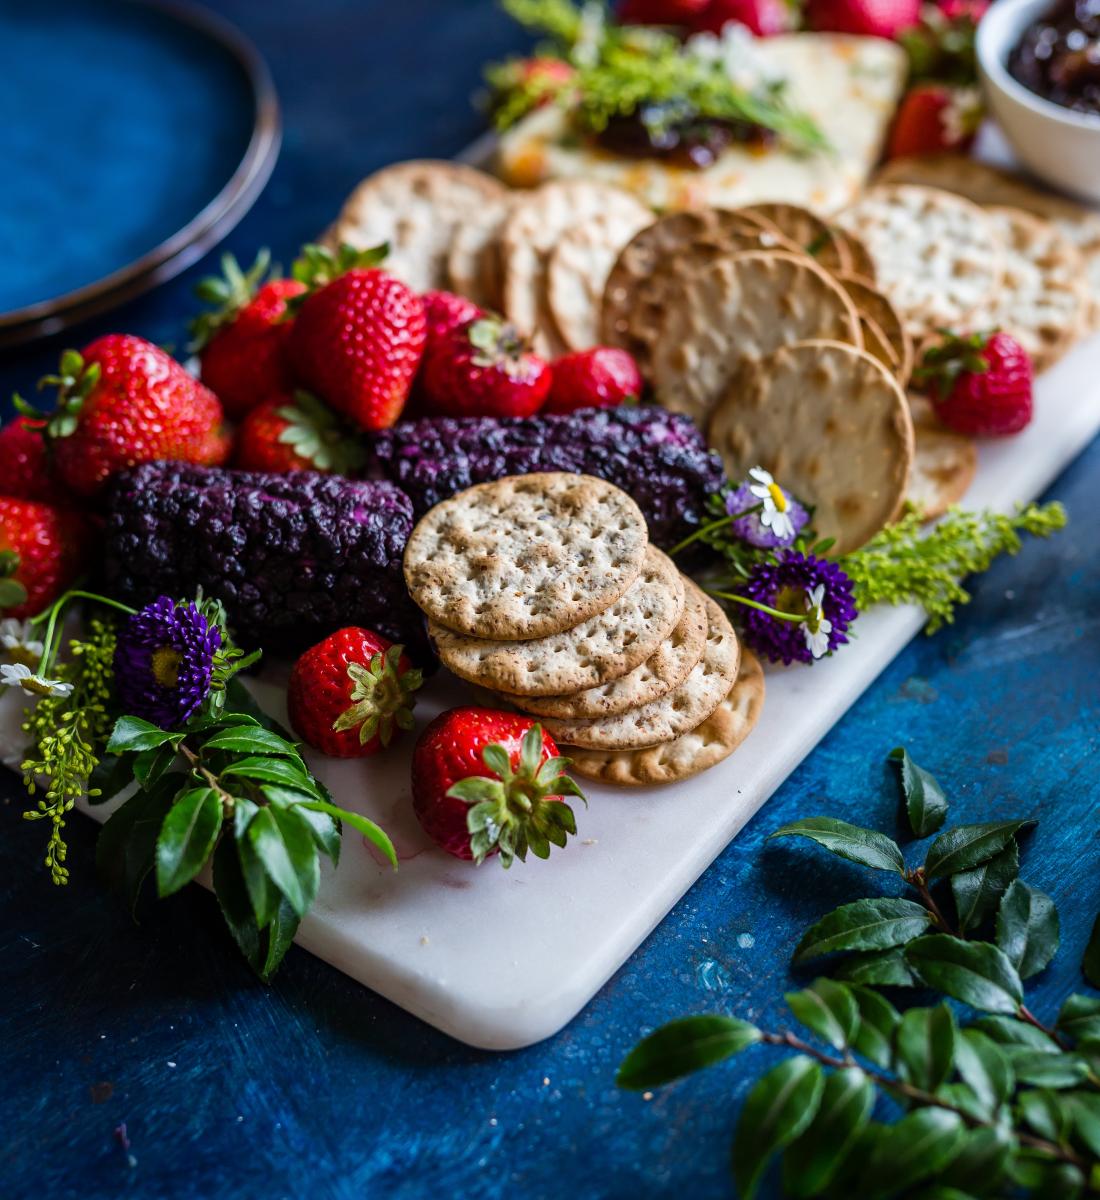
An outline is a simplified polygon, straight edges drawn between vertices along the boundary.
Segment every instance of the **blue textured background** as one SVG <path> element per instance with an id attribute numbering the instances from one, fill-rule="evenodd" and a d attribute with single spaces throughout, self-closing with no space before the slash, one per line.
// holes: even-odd
<path id="1" fill-rule="evenodd" d="M 900 740 L 948 786 L 956 822 L 1030 814 L 1041 820 L 1024 849 L 1024 876 L 1054 894 L 1063 917 L 1063 953 L 1034 986 L 1034 1009 L 1047 1015 L 1079 980 L 1078 962 L 1100 899 L 1096 837 L 1100 711 L 1100 575 L 1095 515 L 1100 508 L 1100 445 L 1094 444 L 1051 490 L 1070 508 L 1070 531 L 989 572 L 956 627 L 907 648 L 579 1018 L 556 1039 L 503 1057 L 470 1050 L 433 1031 L 301 951 L 292 950 L 273 988 L 256 985 L 230 948 L 211 898 L 196 888 L 153 907 L 139 928 L 93 881 L 91 823 L 72 820 L 71 887 L 53 890 L 37 862 L 44 831 L 19 819 L 20 797 L 9 776 L 0 783 L 0 1189 L 5 1199 L 125 1196 L 188 1200 L 260 1197 L 556 1197 L 727 1196 L 727 1143 L 739 1101 L 765 1056 L 758 1051 L 646 1100 L 613 1087 L 614 1066 L 642 1032 L 672 1016 L 710 1007 L 778 1023 L 792 946 L 805 923 L 877 881 L 820 851 L 763 840 L 781 822 L 821 812 L 892 829 L 898 805 L 882 756 Z M 488 1 L 420 0 L 411 5 L 341 0 L 271 5 L 241 1 L 220 6 L 255 38 L 273 66 L 288 121 L 284 153 L 269 189 L 229 242 L 242 259 L 266 243 L 282 258 L 329 221 L 342 195 L 369 169 L 400 157 L 452 154 L 479 131 L 478 117 L 464 102 L 478 82 L 478 63 L 523 41 Z M 194 272 L 87 331 L 122 328 L 179 344 Z M 0 392 L 27 386 L 56 356 L 55 346 L 0 364 Z M 133 1162 L 112 1135 L 125 1121 Z"/>

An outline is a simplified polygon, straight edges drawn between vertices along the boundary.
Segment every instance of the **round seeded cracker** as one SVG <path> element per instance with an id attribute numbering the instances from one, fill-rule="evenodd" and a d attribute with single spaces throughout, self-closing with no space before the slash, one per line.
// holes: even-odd
<path id="1" fill-rule="evenodd" d="M 835 231 L 825 220 L 806 208 L 786 202 L 766 202 L 747 206 L 739 211 L 763 218 L 820 266 L 831 273 L 850 269 L 853 265 L 847 254 L 847 241 Z"/>
<path id="2" fill-rule="evenodd" d="M 496 179 L 472 167 L 449 161 L 415 160 L 386 167 L 363 180 L 349 196 L 333 228 L 334 240 L 363 249 L 387 242 L 390 248 L 384 267 L 414 290 L 421 292 L 448 286 L 447 256 L 456 229 L 480 209 L 509 195 L 508 189 Z"/>
<path id="3" fill-rule="evenodd" d="M 706 642 L 707 620 L 703 594 L 690 579 L 684 577 L 685 591 L 684 609 L 680 621 L 667 639 L 644 662 L 622 677 L 569 695 L 541 697 L 502 697 L 507 701 L 517 703 L 524 711 L 537 716 L 589 719 L 617 714 L 653 701 L 679 686 L 702 657 Z"/>
<path id="4" fill-rule="evenodd" d="M 451 290 L 472 300 L 484 308 L 496 311 L 502 306 L 502 286 L 499 247 L 499 237 L 510 210 L 511 202 L 510 195 L 489 201 L 473 212 L 456 228 L 447 253 L 447 272 Z"/>
<path id="5" fill-rule="evenodd" d="M 626 592 L 641 572 L 649 539 L 645 518 L 631 497 L 605 480 L 569 473 L 537 473 L 505 478 L 471 487 L 433 507 L 415 526 L 404 553 L 404 576 L 415 603 L 440 625 L 474 637 L 525 639 L 541 637 L 567 629 L 608 608 Z M 578 684 L 557 689 L 564 692 L 588 685 Z"/>
<path id="6" fill-rule="evenodd" d="M 703 656 L 680 686 L 654 701 L 616 715 L 588 720 L 575 720 L 544 717 L 539 720 L 558 744 L 594 749 L 615 750 L 639 749 L 669 741 L 695 728 L 717 708 L 736 680 L 740 651 L 738 639 L 723 610 L 709 597 L 705 597 L 707 636 Z"/>
<path id="7" fill-rule="evenodd" d="M 837 539 L 831 554 L 840 555 L 858 548 L 898 515 L 905 497 L 914 453 L 914 432 L 907 401 L 896 380 L 878 361 L 864 351 L 837 342 L 809 341 L 780 349 L 747 368 L 719 404 L 711 420 L 708 441 L 720 453 L 730 479 L 742 479 L 755 464 L 769 470 L 781 486 L 815 509 L 814 528 L 820 537 Z"/>
<path id="8" fill-rule="evenodd" d="M 861 318 L 861 324 L 864 318 L 871 320 L 888 342 L 899 363 L 895 372 L 902 387 L 906 386 L 914 365 L 914 348 L 913 341 L 896 310 L 888 299 L 869 279 L 858 274 L 845 272 L 837 275 L 837 279 L 851 298 Z"/>
<path id="9" fill-rule="evenodd" d="M 737 681 L 711 715 L 694 729 L 670 741 L 646 749 L 629 751 L 607 751 L 570 748 L 570 772 L 591 780 L 622 786 L 647 786 L 678 782 L 692 777 L 726 759 L 739 747 L 755 726 L 763 709 L 765 694 L 765 677 L 759 661 L 752 652 L 742 648 Z"/>
<path id="10" fill-rule="evenodd" d="M 686 283 L 677 301 L 669 306 L 652 361 L 651 383 L 659 403 L 672 411 L 687 414 L 703 425 L 717 402 L 744 366 L 760 359 L 780 346 L 815 338 L 842 341 L 858 347 L 862 345 L 858 316 L 849 296 L 831 276 L 806 256 L 782 251 L 746 251 L 715 262 Z"/>
<path id="11" fill-rule="evenodd" d="M 933 520 L 943 515 L 949 507 L 961 501 L 974 479 L 978 463 L 976 444 L 972 438 L 934 424 L 916 422 L 914 426 L 915 436 L 915 454 L 906 499 L 920 510 L 925 520 Z"/>
<path id="12" fill-rule="evenodd" d="M 428 632 L 443 664 L 462 679 L 514 696 L 555 695 L 592 687 L 627 674 L 648 659 L 671 634 L 682 617 L 685 600 L 684 581 L 670 559 L 654 547 L 649 547 L 641 573 L 627 592 L 608 607 L 578 625 L 546 637 L 521 641 L 475 638 L 457 634 L 431 621 Z"/>

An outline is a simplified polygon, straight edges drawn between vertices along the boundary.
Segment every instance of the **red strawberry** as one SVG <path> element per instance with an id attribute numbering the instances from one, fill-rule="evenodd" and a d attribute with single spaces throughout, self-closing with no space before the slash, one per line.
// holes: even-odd
<path id="1" fill-rule="evenodd" d="M 0 616 L 23 619 L 41 612 L 72 584 L 81 570 L 87 557 L 87 528 L 82 516 L 75 512 L 38 502 L 0 497 Z"/>
<path id="2" fill-rule="evenodd" d="M 982 119 L 983 109 L 980 93 L 976 88 L 959 87 L 933 82 L 915 84 L 905 95 L 897 112 L 889 135 L 886 158 L 947 152 L 965 152 L 973 142 Z"/>
<path id="3" fill-rule="evenodd" d="M 363 463 L 362 447 L 357 439 L 342 427 L 331 412 L 310 393 L 299 390 L 292 394 L 276 394 L 263 401 L 249 412 L 237 431 L 233 465 L 241 469 L 271 472 L 310 470 L 348 474 Z"/>
<path id="4" fill-rule="evenodd" d="M 678 26 L 687 25 L 709 6 L 711 0 L 624 0 L 618 7 L 617 16 L 620 23 L 626 25 L 657 25 Z"/>
<path id="5" fill-rule="evenodd" d="M 1028 425 L 1033 416 L 1032 366 L 1029 356 L 1017 340 L 1007 333 L 995 332 L 989 335 L 975 334 L 964 337 L 949 335 L 939 344 L 926 350 L 913 380 L 928 391 L 940 420 L 955 431 L 977 436 L 1002 436 L 1018 432 Z"/>
<path id="6" fill-rule="evenodd" d="M 845 33 L 894 39 L 900 32 L 917 24 L 919 19 L 921 0 L 809 0 L 806 13 L 808 26 L 816 31 Z"/>
<path id="7" fill-rule="evenodd" d="M 485 316 L 457 328 L 425 359 L 422 384 L 429 410 L 432 414 L 460 417 L 474 416 L 519 417 L 534 415 L 544 402 L 551 386 L 551 371 L 546 363 L 528 350 L 528 343 L 513 326 L 494 316 Z"/>
<path id="8" fill-rule="evenodd" d="M 422 827 L 438 845 L 452 855 L 479 863 L 498 852 L 503 866 L 509 867 L 515 857 L 525 861 L 528 848 L 541 859 L 549 856 L 551 844 L 564 847 L 568 835 L 576 832 L 574 814 L 562 798 L 566 795 L 583 796 L 576 784 L 563 772 L 568 760 L 560 759 L 554 740 L 528 717 L 484 708 L 466 707 L 443 712 L 424 730 L 415 747 L 412 766 L 413 806 Z"/>
<path id="9" fill-rule="evenodd" d="M 248 272 L 242 272 L 235 258 L 228 253 L 222 257 L 223 276 L 207 278 L 199 283 L 195 294 L 217 307 L 193 320 L 191 349 L 200 355 L 202 381 L 217 394 L 229 416 L 237 420 L 268 395 L 291 388 L 293 383 L 283 349 L 291 324 L 286 320 L 287 300 L 305 291 L 305 284 L 293 279 L 265 279 L 271 257 L 264 249 Z"/>
<path id="10" fill-rule="evenodd" d="M 163 350 L 136 336 L 113 334 L 96 339 L 80 353 L 69 349 L 62 354 L 59 374 L 41 381 L 58 387 L 59 403 L 45 426 L 58 476 L 69 489 L 84 496 L 94 494 L 112 474 L 142 463 L 159 460 L 174 460 L 213 466 L 225 461 L 230 444 L 222 432 L 223 411 L 217 397 Z"/>
<path id="11" fill-rule="evenodd" d="M 403 648 L 364 628 L 346 626 L 303 653 L 293 667 L 288 686 L 288 713 L 292 727 L 309 745 L 330 756 L 346 758 L 371 756 L 390 744 L 396 730 L 412 729 L 413 692 L 422 685 L 422 674 L 402 652 Z"/>
<path id="12" fill-rule="evenodd" d="M 451 292 L 440 290 L 424 293 L 421 297 L 425 310 L 426 328 L 425 355 L 442 343 L 446 336 L 458 327 L 485 315 L 484 311 L 471 300 Z"/>
<path id="13" fill-rule="evenodd" d="M 733 21 L 745 25 L 757 36 L 771 36 L 789 31 L 794 28 L 794 9 L 784 0 L 710 0 L 690 23 L 692 30 L 719 33 L 729 21 Z"/>
<path id="14" fill-rule="evenodd" d="M 18 416 L 0 430 L 0 492 L 8 496 L 66 505 L 73 502 L 55 476 L 43 433 L 45 421 L 23 416 Z"/>
<path id="15" fill-rule="evenodd" d="M 300 382 L 360 428 L 373 431 L 391 426 L 401 414 L 422 356 L 426 335 L 424 308 L 420 298 L 396 278 L 372 265 L 380 261 L 385 250 L 357 252 L 345 245 L 336 257 L 319 247 L 307 247 L 295 268 L 296 276 L 309 281 L 314 289 L 302 302 L 286 344 L 290 360 Z"/>
<path id="16" fill-rule="evenodd" d="M 627 351 L 609 347 L 596 347 L 591 349 L 565 355 L 553 362 L 551 390 L 543 411 L 547 413 L 566 413 L 583 408 L 612 406 L 637 401 L 641 395 L 642 379 L 635 360 Z"/>

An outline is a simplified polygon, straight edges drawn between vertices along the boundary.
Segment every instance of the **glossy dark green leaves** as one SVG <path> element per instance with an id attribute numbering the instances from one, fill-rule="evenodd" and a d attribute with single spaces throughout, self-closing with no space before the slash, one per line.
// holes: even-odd
<path id="1" fill-rule="evenodd" d="M 185 791 L 177 797 L 162 824 L 156 847 L 157 892 L 162 897 L 172 894 L 190 882 L 199 872 L 213 851 L 222 823 L 222 805 L 220 797 L 211 787 L 201 787 Z"/>
<path id="2" fill-rule="evenodd" d="M 958 826 L 938 836 L 929 847 L 925 863 L 925 872 L 929 879 L 952 875 L 972 868 L 1000 853 L 1019 830 L 1034 823 L 1030 820 L 1018 820 Z"/>
<path id="3" fill-rule="evenodd" d="M 107 753 L 116 755 L 153 749 L 177 739 L 179 735 L 164 731 L 148 722 L 136 717 L 124 716 L 116 722 L 106 749 Z"/>
<path id="4" fill-rule="evenodd" d="M 879 1197 L 893 1196 L 930 1178 L 945 1168 L 962 1148 L 965 1132 L 964 1124 L 958 1114 L 938 1108 L 922 1108 L 909 1113 L 887 1129 L 877 1143 L 862 1178 L 861 1200 L 875 1200 Z"/>
<path id="5" fill-rule="evenodd" d="M 835 854 L 848 860 L 873 869 L 904 874 L 904 862 L 900 850 L 893 840 L 876 831 L 853 825 L 841 820 L 825 817 L 814 817 L 790 823 L 771 834 L 770 838 L 798 836 L 813 840 Z"/>
<path id="6" fill-rule="evenodd" d="M 1057 1018 L 1057 1030 L 1079 1042 L 1086 1042 L 1100 1043 L 1100 998 L 1087 996 L 1080 994 L 1071 994 L 1064 1002 Z"/>
<path id="7" fill-rule="evenodd" d="M 953 1014 L 945 1003 L 933 1008 L 913 1008 L 904 1013 L 896 1030 L 895 1038 L 898 1070 L 903 1079 L 926 1092 L 933 1092 L 946 1082 L 954 1066 L 956 1028 Z"/>
<path id="8" fill-rule="evenodd" d="M 319 882 L 319 864 L 316 847 L 310 829 L 292 809 L 283 809 L 273 805 L 259 810 L 249 824 L 246 835 L 252 848 L 268 876 L 285 898 L 299 917 L 304 916 L 314 899 Z"/>
<path id="9" fill-rule="evenodd" d="M 856 953 L 842 961 L 833 972 L 834 977 L 849 982 L 863 985 L 908 987 L 917 986 L 919 982 L 905 956 L 904 946 L 887 950 Z"/>
<path id="10" fill-rule="evenodd" d="M 905 953 L 910 966 L 924 983 L 955 999 L 987 1012 L 1008 1014 L 1015 1013 L 1022 1002 L 1023 990 L 1018 972 L 1000 949 L 988 943 L 968 942 L 945 934 L 933 934 L 918 939 L 907 946 Z"/>
<path id="11" fill-rule="evenodd" d="M 641 1041 L 630 1053 L 619 1068 L 616 1080 L 620 1086 L 634 1090 L 656 1087 L 723 1060 L 760 1040 L 760 1031 L 749 1022 L 717 1014 L 708 1014 L 681 1019 L 663 1026 Z"/>
<path id="12" fill-rule="evenodd" d="M 795 962 L 842 950 L 879 950 L 901 945 L 925 932 L 932 921 L 928 910 L 916 902 L 899 898 L 882 898 L 857 901 L 837 908 L 809 928 L 803 936 L 794 954 Z"/>
<path id="13" fill-rule="evenodd" d="M 1046 894 L 1016 879 L 1007 889 L 999 907 L 996 924 L 996 942 L 1022 978 L 1026 979 L 1043 970 L 1056 954 L 1060 940 L 1059 918 L 1053 900 Z"/>
<path id="14" fill-rule="evenodd" d="M 955 1064 L 961 1078 L 970 1088 L 987 1116 L 991 1117 L 1012 1095 L 1015 1085 L 1015 1077 L 1009 1058 L 998 1044 L 979 1030 L 969 1028 L 961 1031 L 955 1045 Z"/>
<path id="15" fill-rule="evenodd" d="M 784 1157 L 784 1193 L 792 1198 L 817 1197 L 829 1184 L 869 1120 L 875 1099 L 875 1088 L 862 1070 L 852 1067 L 831 1072 L 826 1078 L 818 1108 L 807 1128 L 789 1147 Z"/>
<path id="16" fill-rule="evenodd" d="M 824 1076 L 821 1066 L 809 1057 L 799 1055 L 785 1060 L 761 1077 L 750 1092 L 740 1115 L 732 1151 L 732 1170 L 741 1200 L 754 1200 L 764 1172 L 773 1155 L 795 1140 L 808 1126 L 817 1113 L 824 1089 Z"/>
<path id="17" fill-rule="evenodd" d="M 917 838 L 928 837 L 942 826 L 946 818 L 948 807 L 944 792 L 934 777 L 914 762 L 904 747 L 896 747 L 889 755 L 890 760 L 898 764 L 900 769 L 900 780 L 906 805 L 906 810 L 911 829 Z"/>
<path id="18" fill-rule="evenodd" d="M 955 903 L 959 929 L 964 932 L 975 929 L 995 913 L 1005 892 L 1019 874 L 1019 854 L 1016 842 L 1011 839 L 1003 850 L 972 869 L 957 873 L 951 877 L 950 884 Z"/>
<path id="19" fill-rule="evenodd" d="M 860 1020 L 859 1009 L 853 994 L 845 985 L 823 977 L 802 991 L 786 993 L 785 999 L 796 1019 L 813 1032 L 837 1049 L 844 1049 L 850 1044 L 858 1028 Z"/>

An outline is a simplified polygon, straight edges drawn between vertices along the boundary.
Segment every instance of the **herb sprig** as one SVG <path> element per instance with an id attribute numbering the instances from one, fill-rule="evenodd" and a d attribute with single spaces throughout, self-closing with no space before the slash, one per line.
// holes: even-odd
<path id="1" fill-rule="evenodd" d="M 771 1031 L 731 1015 L 709 1014 L 672 1021 L 639 1042 L 617 1073 L 620 1087 L 639 1090 L 659 1086 L 761 1043 L 790 1052 L 754 1084 L 741 1111 L 732 1148 L 731 1170 L 742 1200 L 753 1200 L 773 1159 L 781 1155 L 784 1195 L 943 1200 L 1027 1196 L 1049 1198 L 1100 1194 L 1100 999 L 1077 993 L 1067 997 L 1053 1021 L 1043 1022 L 1026 1005 L 1023 980 L 1045 968 L 1058 946 L 1057 915 L 1049 896 L 1018 881 L 1016 835 L 1029 820 L 957 827 L 934 838 L 920 867 L 908 870 L 898 844 L 878 832 L 820 816 L 786 826 L 772 836 L 806 836 L 846 859 L 901 875 L 918 891 L 918 902 L 892 900 L 908 909 L 855 921 L 857 902 L 834 911 L 806 931 L 795 958 L 842 950 L 900 961 L 904 978 L 886 970 L 860 980 L 823 978 L 785 996 L 791 1015 L 805 1032 Z M 900 765 L 906 812 L 915 837 L 929 837 L 943 825 L 947 801 L 937 781 L 899 749 L 891 755 Z M 914 983 L 982 1014 L 963 1022 L 948 1002 L 902 1011 L 868 983 Z M 931 895 L 936 880 L 949 882 L 952 904 Z M 975 939 L 977 929 L 987 929 L 992 940 Z"/>

